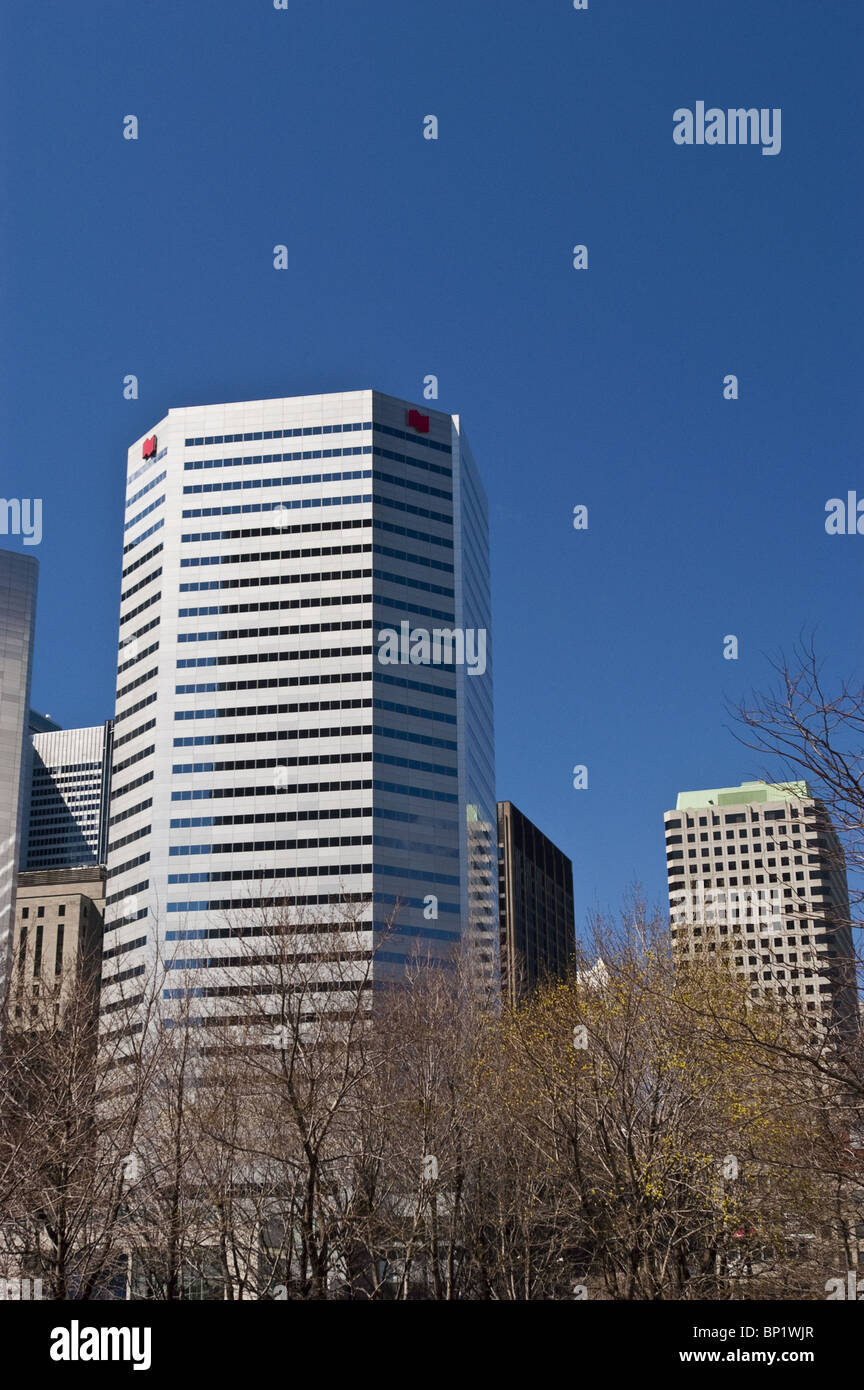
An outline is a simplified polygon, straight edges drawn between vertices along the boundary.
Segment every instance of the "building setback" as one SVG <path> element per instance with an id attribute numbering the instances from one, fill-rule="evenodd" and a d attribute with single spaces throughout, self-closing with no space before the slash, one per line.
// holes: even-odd
<path id="1" fill-rule="evenodd" d="M 36 733 L 32 735 L 32 777 L 26 844 L 23 848 L 23 866 L 29 871 L 103 864 L 106 858 L 112 746 L 112 723 L 108 721 L 103 725 L 88 728 Z"/>
<path id="2" fill-rule="evenodd" d="M 574 954 L 575 936 L 572 866 L 571 860 L 508 800 L 497 804 L 499 899 L 502 989 L 508 1002 L 514 1006 L 544 980 L 563 977 Z"/>
<path id="3" fill-rule="evenodd" d="M 416 952 L 444 961 L 463 945 L 483 978 L 498 978 L 494 844 L 495 818 L 488 545 L 485 496 L 458 418 L 369 391 L 173 409 L 129 450 L 109 843 L 104 986 L 110 992 L 119 954 L 124 982 L 159 957 L 171 956 L 171 995 L 194 987 L 204 1017 L 237 974 L 230 962 L 254 950 L 262 915 L 280 912 L 329 947 L 351 917 L 359 979 L 373 951 L 372 986 L 398 978 Z M 381 660 L 383 632 L 404 633 L 439 629 L 483 631 L 484 664 L 424 663 L 422 642 L 403 643 L 394 663 Z M 331 980 L 314 1006 L 338 1003 L 339 980 Z"/>
<path id="4" fill-rule="evenodd" d="M 38 562 L 32 557 L 0 550 L 0 1007 L 5 998 L 8 983 L 14 927 L 15 877 L 18 866 L 29 791 L 28 762 L 29 705 L 38 572 Z"/>
<path id="5" fill-rule="evenodd" d="M 680 793 L 675 810 L 664 813 L 671 929 L 676 955 L 685 961 L 720 953 L 749 984 L 751 997 L 787 996 L 813 1021 L 854 1036 L 858 1027 L 858 1004 L 845 862 L 842 849 L 825 808 L 803 781 L 779 784 L 754 781 L 735 787 Z"/>

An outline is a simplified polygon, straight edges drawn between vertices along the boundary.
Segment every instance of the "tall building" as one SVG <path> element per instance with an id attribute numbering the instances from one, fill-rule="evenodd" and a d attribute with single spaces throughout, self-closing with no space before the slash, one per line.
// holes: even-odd
<path id="1" fill-rule="evenodd" d="M 372 987 L 398 978 L 417 951 L 443 961 L 464 945 L 481 976 L 498 979 L 494 771 L 487 515 L 485 497 L 459 418 L 367 391 L 173 409 L 129 450 L 109 843 L 104 986 L 144 973 L 156 954 L 171 955 L 178 998 L 194 984 L 196 999 L 222 999 L 261 932 L 254 916 L 278 910 L 306 927 L 311 946 L 346 930 L 346 906 L 360 933 L 338 953 L 363 968 L 373 951 Z M 319 997 L 324 1007 L 343 986 L 333 979 Z"/>
<path id="2" fill-rule="evenodd" d="M 27 871 L 81 867 L 106 863 L 112 745 L 112 721 L 89 728 L 32 733 L 32 778 L 26 843 L 23 847 L 22 864 Z"/>
<path id="3" fill-rule="evenodd" d="M 50 1027 L 63 1022 L 64 1010 L 74 995 L 79 980 L 87 984 L 95 1022 L 100 984 L 105 886 L 105 869 L 97 867 L 19 873 L 9 1015 L 10 1026 L 16 1030 Z"/>
<path id="4" fill-rule="evenodd" d="M 572 869 L 571 860 L 508 800 L 497 805 L 499 900 L 502 990 L 509 1003 L 515 1005 L 543 981 L 564 976 L 575 951 L 575 926 Z"/>
<path id="5" fill-rule="evenodd" d="M 0 550 L 0 1008 L 5 998 L 8 984 L 14 926 L 15 882 L 29 790 L 28 753 L 29 705 L 38 572 L 38 563 L 33 557 Z"/>
<path id="6" fill-rule="evenodd" d="M 751 997 L 788 996 L 814 1021 L 854 1035 L 858 1026 L 858 1007 L 846 871 L 842 848 L 824 806 L 803 781 L 778 784 L 755 781 L 738 786 L 678 794 L 676 810 L 664 813 L 671 929 L 676 953 L 684 961 L 719 952 L 750 983 Z"/>

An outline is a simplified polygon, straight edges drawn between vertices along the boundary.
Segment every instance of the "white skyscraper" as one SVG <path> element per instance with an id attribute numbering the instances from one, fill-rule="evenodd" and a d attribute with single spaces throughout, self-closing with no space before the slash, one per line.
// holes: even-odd
<path id="1" fill-rule="evenodd" d="M 360 920 L 362 952 L 375 952 L 372 985 L 397 977 L 417 950 L 443 961 L 464 941 L 484 974 L 497 973 L 497 905 L 488 542 L 485 496 L 457 418 L 368 391 L 172 409 L 129 453 L 108 863 L 104 986 L 122 976 L 125 990 L 156 954 L 171 956 L 177 995 L 192 987 L 202 1000 L 225 996 L 224 981 L 255 941 L 255 914 L 283 911 L 318 936 L 335 930 L 346 902 Z"/>

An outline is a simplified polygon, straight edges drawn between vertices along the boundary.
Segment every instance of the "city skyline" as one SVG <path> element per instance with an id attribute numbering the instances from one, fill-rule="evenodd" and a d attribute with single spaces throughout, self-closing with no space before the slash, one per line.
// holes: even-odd
<path id="1" fill-rule="evenodd" d="M 537 7 L 527 48 L 523 5 L 504 0 L 490 25 L 477 8 L 443 0 L 432 21 L 396 0 L 381 0 L 372 17 L 349 5 L 291 12 L 155 0 L 147 14 L 26 10 L 8 16 L 7 124 L 25 133 L 6 153 L 17 202 L 2 283 L 9 337 L 5 495 L 43 499 L 41 610 L 33 701 L 71 728 L 98 722 L 110 711 L 119 567 L 109 544 L 122 513 L 121 461 L 130 442 L 171 405 L 377 387 L 422 406 L 425 380 L 437 377 L 437 408 L 464 413 L 488 469 L 497 648 L 499 793 L 526 810 L 574 862 L 577 924 L 593 906 L 615 910 L 633 879 L 660 905 L 666 888 L 654 821 L 640 806 L 665 807 L 677 786 L 784 774 L 737 747 L 724 708 L 774 678 L 769 659 L 814 628 L 831 677 L 856 674 L 862 664 L 853 638 L 861 536 L 826 534 L 826 503 L 855 489 L 861 423 L 859 187 L 848 179 L 848 146 L 834 116 L 855 108 L 858 79 L 854 53 L 864 16 L 766 0 L 718 28 L 692 0 L 672 0 L 661 18 L 640 0 L 578 13 L 567 3 Z M 697 106 L 783 111 L 781 151 L 675 144 L 673 113 Z M 757 569 L 778 555 L 806 556 L 763 581 Z M 62 244 L 51 234 L 58 199 L 65 209 Z M 575 765 L 588 767 L 588 791 L 572 789 Z M 69 326 L 46 354 L 46 324 Z M 588 530 L 573 530 L 575 506 L 588 507 Z M 139 119 L 138 140 L 123 137 L 127 113 Z M 438 140 L 424 138 L 426 115 L 438 116 Z M 575 246 L 587 246 L 587 270 L 573 268 Z M 726 636 L 738 637 L 738 660 L 724 659 Z M 738 377 L 738 399 L 723 396 L 728 375 Z M 287 246 L 287 269 L 274 268 L 278 245 Z"/>

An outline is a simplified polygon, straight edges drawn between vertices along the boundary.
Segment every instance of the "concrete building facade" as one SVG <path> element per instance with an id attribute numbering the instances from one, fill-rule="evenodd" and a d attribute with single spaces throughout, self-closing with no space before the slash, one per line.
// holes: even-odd
<path id="1" fill-rule="evenodd" d="M 93 1017 L 95 1022 L 100 985 L 105 887 L 105 869 L 98 867 L 19 873 L 9 1011 L 10 1028 L 22 1030 L 62 1025 L 64 1007 L 68 1004 L 79 981 L 85 980 L 92 990 Z"/>
<path id="2" fill-rule="evenodd" d="M 751 997 L 784 996 L 797 1003 L 810 1020 L 854 1036 L 858 1027 L 858 1005 L 846 871 L 843 851 L 823 804 L 814 797 L 805 781 L 777 784 L 755 781 L 738 786 L 680 793 L 675 810 L 664 813 L 665 824 L 670 920 L 675 950 L 680 960 L 695 960 L 713 953 L 724 957 L 741 977 L 749 981 Z"/>

